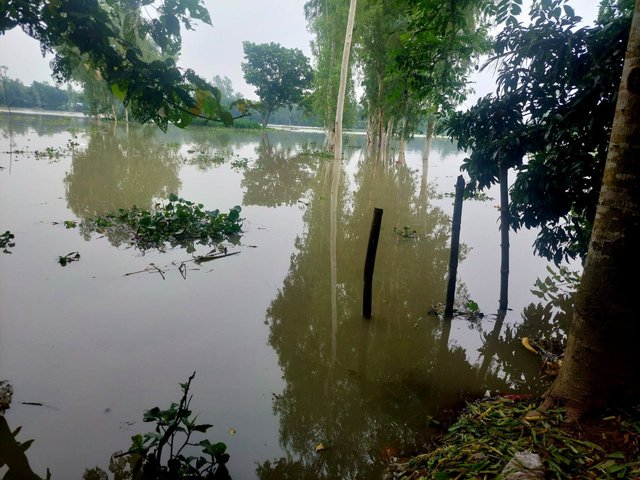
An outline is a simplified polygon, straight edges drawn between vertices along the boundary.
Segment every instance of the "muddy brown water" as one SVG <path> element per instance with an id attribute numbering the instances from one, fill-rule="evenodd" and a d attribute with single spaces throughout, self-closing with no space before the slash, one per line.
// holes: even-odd
<path id="1" fill-rule="evenodd" d="M 322 133 L 309 129 L 238 132 L 197 128 L 164 132 L 152 127 L 115 125 L 86 119 L 13 114 L 0 113 L 0 229 L 16 235 L 12 254 L 0 254 L 0 377 L 14 384 L 14 401 L 5 418 L 13 428 L 22 425 L 19 440 L 36 439 L 27 453 L 33 469 L 43 475 L 48 467 L 55 479 L 81 479 L 86 468 L 108 468 L 110 454 L 128 448 L 131 436 L 152 429 L 142 418 L 143 410 L 180 400 L 179 384 L 195 372 L 192 408 L 202 422 L 214 424 L 207 437 L 228 444 L 230 474 L 236 479 L 267 478 L 380 478 L 389 458 L 422 450 L 438 427 L 436 423 L 468 396 L 507 391 L 538 391 L 544 384 L 538 359 L 520 345 L 520 336 L 554 332 L 566 320 L 568 308 L 551 307 L 531 293 L 536 279 L 546 277 L 547 262 L 532 254 L 534 232 L 524 231 L 512 236 L 509 310 L 503 322 L 496 323 L 499 289 L 498 192 L 490 191 L 491 200 L 464 202 L 457 302 L 476 301 L 485 318 L 458 317 L 447 323 L 429 311 L 445 299 L 452 209 L 454 185 L 463 156 L 447 139 L 435 139 L 427 159 L 419 136 L 408 143 L 403 160 L 394 149 L 386 162 L 366 159 L 364 134 L 350 133 L 345 138 L 345 161 L 338 167 L 316 152 L 322 147 Z M 141 252 L 118 236 L 102 236 L 82 229 L 83 220 L 133 204 L 147 209 L 173 194 L 223 211 L 241 205 L 244 234 L 226 248 L 239 254 L 188 268 L 185 279 L 176 266 L 193 257 L 181 248 Z M 361 318 L 363 265 L 374 207 L 384 209 L 374 275 L 372 320 Z M 56 258 L 77 251 L 81 259 L 62 268 Z M 163 270 L 164 277 L 148 268 L 151 263 Z M 198 246 L 196 254 L 205 254 L 212 247 Z M 67 220 L 80 224 L 66 229 Z"/>

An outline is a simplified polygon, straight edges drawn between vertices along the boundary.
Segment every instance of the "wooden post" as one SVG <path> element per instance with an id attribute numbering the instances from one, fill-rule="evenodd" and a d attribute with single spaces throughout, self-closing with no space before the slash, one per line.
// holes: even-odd
<path id="1" fill-rule="evenodd" d="M 463 196 L 465 183 L 461 174 L 457 179 L 455 187 L 455 201 L 454 206 L 450 256 L 449 267 L 449 271 L 446 301 L 444 315 L 446 317 L 451 317 L 453 314 L 453 307 L 455 292 L 459 250 L 459 242 Z"/>
<path id="2" fill-rule="evenodd" d="M 382 209 L 374 208 L 374 212 L 366 255 L 364 270 L 363 310 L 363 316 L 367 319 L 371 319 L 372 291 L 372 281 L 375 261 L 383 211 Z"/>

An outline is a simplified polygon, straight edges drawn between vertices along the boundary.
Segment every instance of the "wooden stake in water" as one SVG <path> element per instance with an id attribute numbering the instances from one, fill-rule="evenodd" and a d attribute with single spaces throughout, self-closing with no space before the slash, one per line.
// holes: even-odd
<path id="1" fill-rule="evenodd" d="M 459 240 L 461 225 L 462 206 L 465 183 L 461 174 L 457 179 L 455 187 L 456 192 L 454 206 L 450 256 L 449 267 L 449 271 L 446 301 L 444 315 L 446 317 L 451 317 L 453 314 L 453 310 L 458 262 L 459 248 Z"/>
<path id="2" fill-rule="evenodd" d="M 366 255 L 364 270 L 363 310 L 363 316 L 367 319 L 371 319 L 372 291 L 372 281 L 377 247 L 381 225 L 383 210 L 378 208 L 374 208 L 374 212 Z"/>

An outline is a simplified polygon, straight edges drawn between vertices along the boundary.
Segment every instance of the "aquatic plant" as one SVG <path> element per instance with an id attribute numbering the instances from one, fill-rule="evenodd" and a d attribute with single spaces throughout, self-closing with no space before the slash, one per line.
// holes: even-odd
<path id="1" fill-rule="evenodd" d="M 128 209 L 120 209 L 116 212 L 97 217 L 83 222 L 83 226 L 86 230 L 107 234 L 117 232 L 126 234 L 131 244 L 142 250 L 153 248 L 163 250 L 167 243 L 173 247 L 178 246 L 186 248 L 189 253 L 196 251 L 194 244 L 210 245 L 240 234 L 242 221 L 240 217 L 241 206 L 235 206 L 227 213 L 222 213 L 218 210 L 205 210 L 203 204 L 187 201 L 172 193 L 166 204 L 158 204 L 150 211 L 134 206 Z"/>
<path id="2" fill-rule="evenodd" d="M 8 249 L 15 246 L 14 238 L 15 238 L 14 234 L 7 230 L 2 234 L 0 236 L 0 247 L 4 253 L 11 254 L 12 252 Z"/>

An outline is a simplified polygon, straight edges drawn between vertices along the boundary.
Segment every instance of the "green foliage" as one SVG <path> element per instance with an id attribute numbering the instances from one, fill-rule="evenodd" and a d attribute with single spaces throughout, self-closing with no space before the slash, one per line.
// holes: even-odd
<path id="1" fill-rule="evenodd" d="M 443 115 L 453 111 L 455 107 L 464 101 L 470 92 L 468 75 L 477 64 L 480 55 L 489 52 L 491 46 L 489 34 L 490 20 L 495 13 L 492 2 L 484 0 L 468 0 L 444 3 L 437 0 L 414 0 L 409 2 L 410 7 L 405 29 L 400 38 L 400 44 L 397 50 L 394 69 L 404 81 L 405 94 L 413 113 L 409 127 L 414 132 L 418 126 L 417 122 L 425 116 Z"/>
<path id="2" fill-rule="evenodd" d="M 193 435 L 206 433 L 213 425 L 197 423 L 190 409 L 192 397 L 189 393 L 190 386 L 195 375 L 195 371 L 185 383 L 181 383 L 182 397 L 179 403 L 172 403 L 166 411 L 156 407 L 144 412 L 143 421 L 156 424 L 153 432 L 133 436 L 130 450 L 123 455 L 133 456 L 136 460 L 132 475 L 133 479 L 141 478 L 145 480 L 176 479 L 184 479 L 231 480 L 226 464 L 230 458 L 226 451 L 226 446 L 223 442 L 211 443 L 207 438 L 194 444 Z M 189 455 L 186 449 L 196 447 L 202 450 L 200 456 Z M 162 456 L 166 447 L 169 451 L 169 457 L 164 463 Z M 142 477 L 137 476 L 142 472 Z"/>
<path id="3" fill-rule="evenodd" d="M 15 235 L 8 230 L 0 235 L 0 247 L 4 253 L 9 254 L 13 253 L 9 249 L 15 246 L 15 240 L 14 242 Z"/>
<path id="4" fill-rule="evenodd" d="M 194 21 L 212 24 L 202 0 L 166 0 L 155 3 L 149 0 L 91 0 L 83 1 L 35 2 L 28 0 L 3 0 L 0 18 L 0 33 L 18 26 L 39 42 L 43 51 L 55 54 L 52 64 L 54 77 L 59 83 L 73 78 L 74 69 L 81 63 L 87 63 L 108 86 L 111 91 L 125 106 L 129 106 L 135 119 L 143 123 L 152 121 L 165 131 L 170 122 L 180 127 L 186 127 L 195 115 L 229 124 L 233 121 L 232 114 L 220 106 L 220 92 L 190 70 L 179 69 L 174 58 L 179 54 L 181 43 L 181 26 L 192 30 Z M 145 55 L 136 39 L 146 39 L 156 45 L 162 57 Z M 146 18 L 139 12 L 154 3 L 155 18 Z M 121 15 L 135 15 L 135 21 L 120 22 Z"/>
<path id="5" fill-rule="evenodd" d="M 25 108 L 40 108 L 52 110 L 77 111 L 79 106 L 84 100 L 82 93 L 76 91 L 71 88 L 63 89 L 40 82 L 34 82 L 29 86 L 25 85 L 18 79 L 14 79 L 8 78 L 0 73 L 3 84 L 3 93 L 0 97 L 0 105 L 5 105 L 10 107 Z"/>
<path id="6" fill-rule="evenodd" d="M 307 100 L 306 104 L 320 119 L 321 125 L 328 129 L 333 130 L 335 121 L 341 66 L 341 53 L 344 47 L 345 33 L 349 7 L 349 3 L 341 0 L 307 0 L 304 6 L 305 14 L 309 31 L 314 34 L 314 39 L 311 45 L 312 53 L 316 67 L 313 83 L 313 91 Z M 346 86 L 345 108 L 343 118 L 343 126 L 351 126 L 355 120 L 356 101 L 354 92 L 355 88 L 350 76 Z"/>
<path id="7" fill-rule="evenodd" d="M 256 87 L 256 91 L 261 103 L 255 107 L 263 115 L 263 126 L 267 125 L 271 112 L 280 107 L 299 104 L 310 89 L 313 79 L 313 72 L 308 59 L 300 49 L 289 49 L 275 43 L 263 44 L 257 44 L 250 42 L 242 42 L 246 61 L 242 63 L 242 68 L 246 82 Z"/>
<path id="8" fill-rule="evenodd" d="M 537 253 L 559 264 L 563 259 L 585 257 L 600 188 L 631 19 L 630 1 L 620 0 L 617 9 L 607 9 L 594 27 L 576 28 L 580 20 L 565 0 L 534 1 L 531 8 L 532 23 L 526 26 L 508 19 L 504 30 L 496 37 L 494 62 L 498 62 L 498 86 L 496 94 L 483 97 L 467 112 L 454 114 L 447 122 L 447 132 L 468 154 L 463 166 L 471 178 L 471 186 L 483 189 L 496 182 L 499 164 L 516 169 L 516 177 L 511 189 L 510 215 L 513 228 L 540 228 L 534 247 Z"/>
<path id="9" fill-rule="evenodd" d="M 226 238 L 240 234 L 241 230 L 240 206 L 235 206 L 227 213 L 222 213 L 218 210 L 210 211 L 204 209 L 204 205 L 185 200 L 171 193 L 166 204 L 157 204 L 155 209 L 151 210 L 141 209 L 135 206 L 129 209 L 120 209 L 116 212 L 97 217 L 84 222 L 83 227 L 88 231 L 95 231 L 99 233 L 119 232 L 127 235 L 131 244 L 142 250 L 153 248 L 163 250 L 168 242 L 172 247 L 179 246 L 186 249 L 189 253 L 195 251 L 194 243 L 209 245 Z"/>
<path id="10" fill-rule="evenodd" d="M 393 229 L 396 234 L 400 237 L 406 239 L 417 239 L 418 237 L 416 230 L 407 225 L 406 225 L 401 228 L 395 227 Z"/>

